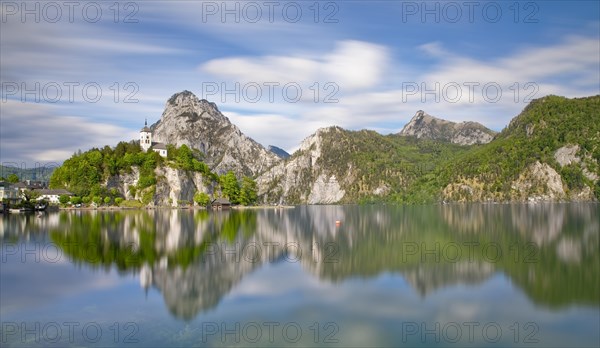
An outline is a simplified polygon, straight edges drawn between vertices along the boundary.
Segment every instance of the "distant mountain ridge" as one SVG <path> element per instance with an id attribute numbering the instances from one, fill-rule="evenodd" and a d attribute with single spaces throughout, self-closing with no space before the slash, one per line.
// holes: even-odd
<path id="1" fill-rule="evenodd" d="M 479 123 L 470 121 L 466 122 L 457 123 L 437 118 L 428 114 L 420 109 L 407 124 L 403 128 L 398 135 L 411 136 L 434 140 L 448 141 L 456 144 L 465 145 L 484 144 L 489 143 L 497 133 L 489 129 Z"/>
<path id="2" fill-rule="evenodd" d="M 265 202 L 303 203 L 314 204 L 349 203 L 364 201 L 390 201 L 402 203 L 419 203 L 449 201 L 592 201 L 600 199 L 600 96 L 570 99 L 562 97 L 550 96 L 532 101 L 499 135 L 475 122 L 456 123 L 438 119 L 420 110 L 399 134 L 386 136 L 370 131 L 349 131 L 336 127 L 323 128 L 305 139 L 298 150 L 287 160 L 276 165 L 258 177 L 259 193 Z"/>
<path id="3" fill-rule="evenodd" d="M 21 182 L 27 180 L 37 181 L 48 182 L 56 166 L 42 166 L 35 168 L 20 168 L 12 166 L 0 165 L 0 177 L 6 178 L 12 174 L 16 174 Z"/>
<path id="4" fill-rule="evenodd" d="M 275 154 L 279 157 L 283 159 L 290 157 L 290 154 L 286 151 L 278 147 L 273 145 L 269 145 L 268 148 L 268 150 Z"/>

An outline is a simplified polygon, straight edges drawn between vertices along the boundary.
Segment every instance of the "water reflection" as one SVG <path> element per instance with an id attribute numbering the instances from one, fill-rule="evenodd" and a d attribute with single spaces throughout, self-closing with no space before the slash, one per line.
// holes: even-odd
<path id="1" fill-rule="evenodd" d="M 305 206 L 282 210 L 269 209 L 216 212 L 168 210 L 103 212 L 63 212 L 41 216 L 10 216 L 0 219 L 0 235 L 2 244 L 36 240 L 55 243 L 75 265 L 108 271 L 114 267 L 122 274 L 136 273 L 143 289 L 155 288 L 161 293 L 170 312 L 177 318 L 191 320 L 200 313 L 214 308 L 248 274 L 268 263 L 296 262 L 320 280 L 335 283 L 351 278 L 369 278 L 388 272 L 400 274 L 423 297 L 436 290 L 456 284 L 478 284 L 501 271 L 536 304 L 551 308 L 574 304 L 599 306 L 600 257 L 598 249 L 600 206 L 593 204 L 553 204 L 548 205 L 458 205 L 415 207 L 357 206 Z"/>

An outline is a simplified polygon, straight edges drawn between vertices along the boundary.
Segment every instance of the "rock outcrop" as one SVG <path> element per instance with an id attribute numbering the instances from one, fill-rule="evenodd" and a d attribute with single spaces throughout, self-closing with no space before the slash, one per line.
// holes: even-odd
<path id="1" fill-rule="evenodd" d="M 567 196 L 564 188 L 560 174 L 546 163 L 541 163 L 537 161 L 526 169 L 512 185 L 512 189 L 516 191 L 515 198 L 518 200 L 541 201 L 555 201 L 562 200 Z"/>
<path id="2" fill-rule="evenodd" d="M 267 202 L 277 201 L 283 203 L 329 204 L 338 202 L 344 197 L 345 192 L 340 185 L 339 178 L 327 168 L 320 165 L 319 160 L 323 154 L 323 136 L 342 131 L 339 127 L 320 128 L 316 133 L 303 140 L 299 149 L 289 160 L 279 163 L 257 178 L 257 182 L 259 189 L 259 195 Z"/>
<path id="3" fill-rule="evenodd" d="M 420 109 L 415 115 L 403 128 L 398 135 L 411 136 L 427 139 L 446 141 L 461 145 L 485 144 L 490 142 L 496 133 L 480 124 L 476 122 L 465 122 L 457 123 L 437 118 L 428 114 Z"/>
<path id="4" fill-rule="evenodd" d="M 157 182 L 155 186 L 141 190 L 135 189 L 140 177 L 140 171 L 138 167 L 134 166 L 130 173 L 121 174 L 109 177 L 105 184 L 108 189 L 117 189 L 122 196 L 129 200 L 142 200 L 144 193 L 148 190 L 154 190 L 154 193 L 149 204 L 153 206 L 169 206 L 176 207 L 193 203 L 193 197 L 196 192 L 203 192 L 212 196 L 215 190 L 214 183 L 203 177 L 201 173 L 182 170 L 164 166 L 158 167 L 155 171 Z"/>
<path id="5" fill-rule="evenodd" d="M 252 139 L 243 134 L 238 127 L 231 123 L 229 119 L 220 112 L 215 104 L 203 99 L 199 99 L 192 93 L 187 90 L 172 96 L 167 102 L 160 120 L 151 126 L 155 141 L 178 146 L 184 145 L 200 150 L 204 155 L 204 161 L 215 173 L 222 174 L 232 169 L 238 176 L 246 175 L 256 176 L 280 161 L 279 157 Z"/>

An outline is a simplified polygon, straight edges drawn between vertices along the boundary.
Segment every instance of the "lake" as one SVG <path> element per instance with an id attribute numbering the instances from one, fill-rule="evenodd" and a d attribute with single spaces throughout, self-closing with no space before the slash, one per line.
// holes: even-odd
<path id="1" fill-rule="evenodd" d="M 254 209 L 213 212 L 198 210 L 98 211 L 64 211 L 39 215 L 11 215 L 0 218 L 1 262 L 0 266 L 1 346 L 328 346 L 441 346 L 598 347 L 600 343 L 600 204 L 478 204 L 423 206 L 300 206 L 288 209 Z"/>

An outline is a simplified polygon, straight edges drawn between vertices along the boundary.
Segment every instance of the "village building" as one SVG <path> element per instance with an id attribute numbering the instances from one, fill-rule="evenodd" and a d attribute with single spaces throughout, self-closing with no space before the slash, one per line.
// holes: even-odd
<path id="1" fill-rule="evenodd" d="M 166 144 L 158 142 L 154 142 L 152 138 L 153 136 L 152 131 L 147 125 L 147 119 L 144 126 L 140 132 L 140 144 L 141 148 L 145 151 L 151 150 L 157 152 L 160 156 L 165 157 L 167 156 L 167 149 Z"/>
<path id="2" fill-rule="evenodd" d="M 45 200 L 53 204 L 58 204 L 59 202 L 59 197 L 62 195 L 66 195 L 70 197 L 74 195 L 73 193 L 67 190 L 63 189 L 38 189 L 34 191 L 40 194 L 40 195 L 37 199 L 38 201 Z"/>
<path id="3" fill-rule="evenodd" d="M 217 198 L 211 202 L 211 205 L 212 209 L 221 210 L 228 209 L 231 207 L 231 203 L 228 199 L 224 198 Z"/>
<path id="4" fill-rule="evenodd" d="M 0 181 L 0 202 L 5 202 L 11 205 L 20 203 L 22 200 L 22 194 L 18 187 L 9 183 L 4 181 Z"/>
<path id="5" fill-rule="evenodd" d="M 47 188 L 47 183 L 41 181 L 25 180 L 26 181 L 19 182 L 13 185 L 14 187 L 18 188 L 21 192 L 28 190 L 42 189 Z"/>

